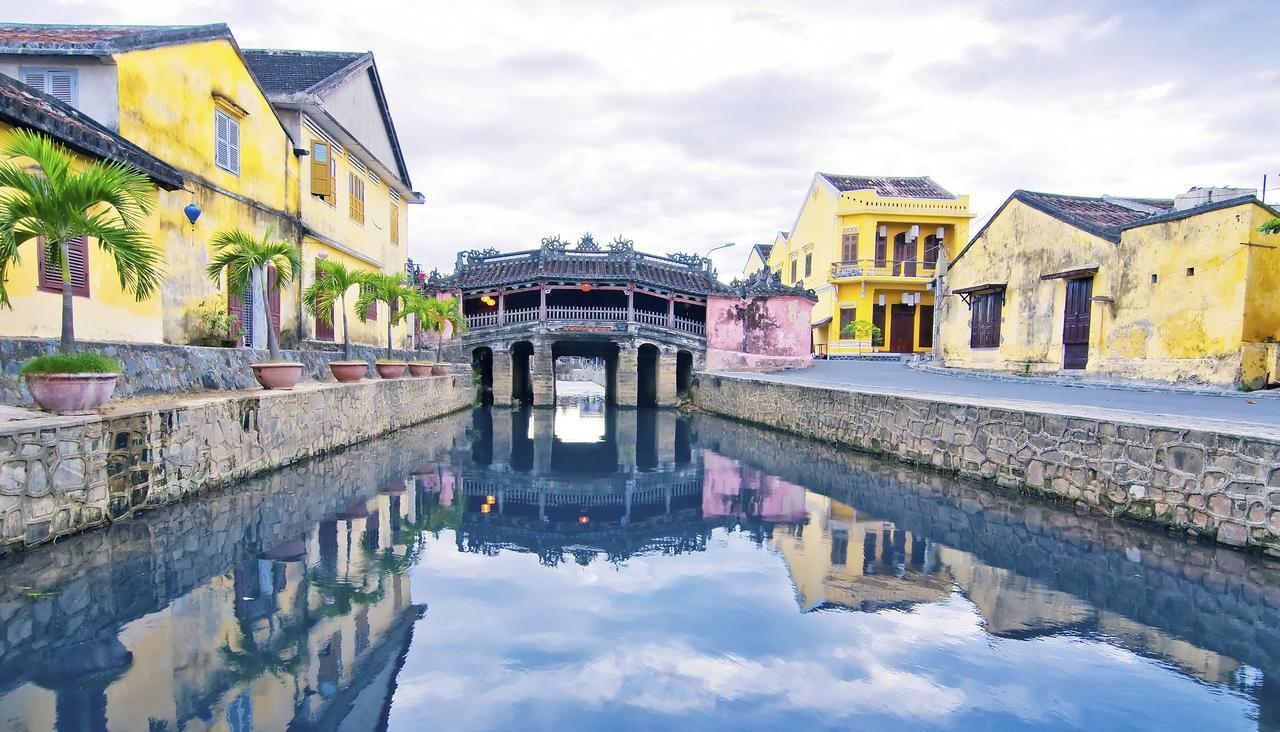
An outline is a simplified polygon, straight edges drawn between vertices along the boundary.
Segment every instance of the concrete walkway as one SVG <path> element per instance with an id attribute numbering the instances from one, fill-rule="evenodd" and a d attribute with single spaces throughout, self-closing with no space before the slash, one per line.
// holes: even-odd
<path id="1" fill-rule="evenodd" d="M 1004 399 L 1076 408 L 1095 407 L 1147 415 L 1167 415 L 1218 420 L 1238 424 L 1254 424 L 1275 427 L 1280 425 L 1280 399 L 1270 394 L 1259 394 L 1257 398 L 1138 391 L 1101 387 L 1089 387 L 983 380 L 916 370 L 898 362 L 851 361 L 819 361 L 811 368 L 768 374 L 751 374 L 752 378 L 773 381 L 856 390 L 861 388 L 888 389 L 904 393 Z"/>

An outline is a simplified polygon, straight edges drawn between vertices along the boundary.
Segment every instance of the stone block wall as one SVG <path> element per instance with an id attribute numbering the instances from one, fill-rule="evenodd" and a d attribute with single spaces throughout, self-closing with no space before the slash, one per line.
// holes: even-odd
<path id="1" fill-rule="evenodd" d="M 994 399 L 963 402 L 875 392 L 857 392 L 703 373 L 695 381 L 694 404 L 707 411 L 864 451 L 895 456 L 901 460 L 1013 488 L 1028 490 L 1122 517 L 1184 530 L 1236 547 L 1252 546 L 1280 556 L 1280 435 L 1259 436 L 1257 426 L 1233 429 L 1225 423 L 1196 420 L 1172 421 L 1105 410 L 1047 413 Z"/>
<path id="2" fill-rule="evenodd" d="M 117 386 L 116 394 L 122 396 L 164 394 L 179 392 L 244 389 L 257 386 L 250 365 L 268 358 L 266 349 L 200 347 L 182 345 L 83 341 L 82 345 L 117 359 L 124 366 L 124 374 Z M 0 340 L 0 404 L 31 404 L 31 399 L 19 371 L 25 362 L 36 356 L 54 352 L 57 346 L 56 340 L 5 338 Z M 302 349 L 282 351 L 282 357 L 304 363 L 303 381 L 334 382 L 326 364 L 342 358 L 341 343 L 306 341 Z M 368 346 L 353 346 L 355 358 L 372 362 L 385 356 L 386 350 Z M 430 360 L 435 352 L 417 351 L 395 351 L 396 358 Z"/>
<path id="3" fill-rule="evenodd" d="M 211 487 L 223 485 L 461 409 L 471 403 L 475 392 L 464 375 L 393 380 L 372 380 L 355 384 L 308 384 L 291 391 L 254 391 L 177 399 L 160 405 L 111 407 L 103 416 L 39 418 L 0 424 L 0 553 L 20 549 L 129 515 L 135 511 L 179 501 Z"/>

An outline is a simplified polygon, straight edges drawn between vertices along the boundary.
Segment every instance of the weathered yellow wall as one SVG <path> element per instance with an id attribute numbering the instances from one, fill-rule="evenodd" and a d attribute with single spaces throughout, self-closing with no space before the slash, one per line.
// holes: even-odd
<path id="1" fill-rule="evenodd" d="M 362 322 L 354 305 L 359 295 L 358 288 L 352 288 L 347 294 L 347 321 L 351 331 L 351 339 L 353 343 L 385 347 L 387 343 L 386 327 L 389 310 L 383 302 L 377 305 L 377 320 Z M 309 236 L 305 236 L 303 241 L 304 275 L 304 287 L 314 283 L 317 252 L 325 251 L 328 260 L 340 262 L 349 267 L 357 269 L 376 270 L 371 264 Z M 408 346 L 410 331 L 407 319 L 393 328 L 393 343 L 396 348 L 404 348 Z M 341 343 L 344 337 L 341 312 L 335 304 L 334 323 L 334 343 Z M 304 315 L 304 328 L 308 338 L 315 338 L 315 319 L 309 315 Z"/>
<path id="2" fill-rule="evenodd" d="M 1251 203 L 1124 231 L 1118 244 L 1096 237 L 1013 200 L 947 274 L 948 292 L 979 284 L 1007 282 L 999 349 L 969 349 L 970 309 L 958 295 L 948 295 L 941 321 L 941 348 L 947 365 L 1015 371 L 1055 371 L 1061 369 L 1066 280 L 1040 280 L 1041 275 L 1098 265 L 1093 288 L 1088 372 L 1131 378 L 1235 384 L 1240 378 L 1250 249 L 1240 244 L 1250 240 L 1253 218 Z M 1264 284 L 1276 276 L 1269 263 L 1255 275 Z"/>
<path id="3" fill-rule="evenodd" d="M 1247 247 L 1248 265 L 1244 329 L 1242 336 L 1244 341 L 1280 341 L 1280 234 L 1264 235 L 1257 230 L 1261 225 L 1272 218 L 1272 214 L 1259 206 L 1251 206 L 1252 217 L 1249 223 L 1250 238 L 1246 240 L 1253 246 Z"/>
<path id="4" fill-rule="evenodd" d="M 141 302 L 121 289 L 114 260 L 91 239 L 88 248 L 90 297 L 74 297 L 75 334 L 78 339 L 144 342 L 160 341 L 162 330 L 161 298 L 156 295 Z M 57 338 L 60 334 L 62 294 L 37 290 L 40 250 L 36 240 L 30 240 L 19 247 L 21 262 L 9 270 L 5 284 L 12 303 L 12 309 L 0 308 L 0 334 L 15 337 Z M 146 224 L 146 230 L 157 245 L 164 246 L 159 234 L 160 214 L 153 212 Z M 13 128 L 0 122 L 0 139 L 6 138 Z M 76 158 L 82 166 L 85 162 L 84 158 Z"/>
<path id="5" fill-rule="evenodd" d="M 229 41 L 219 40 L 123 53 L 115 57 L 119 70 L 120 134 L 185 173 L 188 190 L 160 194 L 160 234 L 168 255 L 168 277 L 164 289 L 164 341 L 184 344 L 202 336 L 193 312 L 197 303 L 220 289 L 203 274 L 212 252 L 211 239 L 219 229 L 239 228 L 258 235 L 272 229 L 274 238 L 300 242 L 295 222 L 298 203 L 298 165 L 287 134 Z M 240 173 L 236 175 L 214 165 L 214 111 L 220 104 L 214 93 L 229 99 L 248 113 L 240 117 Z M 281 342 L 287 345 L 297 340 L 299 286 L 295 282 L 281 293 Z M 181 209 L 193 201 L 203 212 L 194 227 L 187 221 Z"/>

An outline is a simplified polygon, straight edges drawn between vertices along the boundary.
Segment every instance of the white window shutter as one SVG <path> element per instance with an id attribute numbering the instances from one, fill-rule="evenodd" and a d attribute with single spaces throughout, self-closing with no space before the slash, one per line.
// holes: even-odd
<path id="1" fill-rule="evenodd" d="M 239 121 L 228 118 L 228 145 L 229 167 L 232 172 L 238 175 L 240 172 L 240 128 Z"/>
<path id="2" fill-rule="evenodd" d="M 39 91 L 46 93 L 48 92 L 47 81 L 47 74 L 43 71 L 27 71 L 23 73 L 23 82 Z"/>
<path id="3" fill-rule="evenodd" d="M 49 71 L 47 78 L 49 87 L 47 93 L 65 103 L 74 106 L 76 102 L 75 73 L 68 71 Z"/>

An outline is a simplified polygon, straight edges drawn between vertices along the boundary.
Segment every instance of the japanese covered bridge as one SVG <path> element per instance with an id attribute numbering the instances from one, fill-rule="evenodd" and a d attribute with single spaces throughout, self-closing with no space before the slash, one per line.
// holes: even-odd
<path id="1" fill-rule="evenodd" d="M 462 335 L 462 346 L 472 362 L 482 393 L 496 405 L 555 403 L 554 361 L 563 356 L 598 358 L 606 364 L 606 400 L 625 406 L 671 406 L 690 385 L 694 369 L 709 365 L 746 365 L 754 357 L 792 366 L 809 358 L 809 311 L 816 298 L 809 291 L 785 287 L 771 272 L 726 286 L 717 280 L 709 258 L 684 254 L 660 256 L 637 251 L 630 240 L 618 239 L 602 247 L 587 234 L 573 247 L 555 238 L 544 239 L 539 249 L 504 253 L 491 249 L 459 253 L 454 274 L 443 278 L 434 272 L 422 285 L 429 293 L 449 293 L 460 300 L 470 329 Z M 708 323 L 714 324 L 709 344 Z"/>

